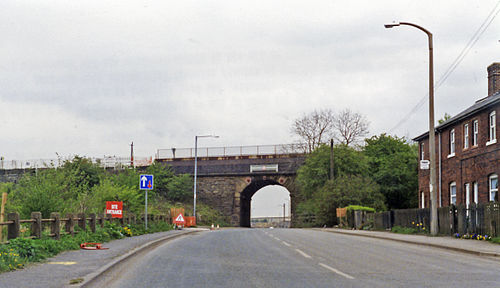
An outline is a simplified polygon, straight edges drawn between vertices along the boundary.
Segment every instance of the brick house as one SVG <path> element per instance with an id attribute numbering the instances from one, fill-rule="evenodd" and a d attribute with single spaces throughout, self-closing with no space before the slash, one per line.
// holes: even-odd
<path id="1" fill-rule="evenodd" d="M 498 129 L 500 123 L 498 115 L 500 114 L 500 63 L 493 63 L 487 68 L 488 74 L 488 96 L 479 100 L 473 105 L 436 127 L 436 157 L 437 195 L 438 207 L 448 206 L 452 204 L 460 204 L 481 203 L 498 200 L 498 178 L 500 172 L 500 135 Z M 419 180 L 419 208 L 430 208 L 429 175 L 431 170 L 423 170 L 419 168 L 418 176 Z M 413 139 L 419 143 L 419 160 L 429 160 L 429 133 L 427 132 Z"/>

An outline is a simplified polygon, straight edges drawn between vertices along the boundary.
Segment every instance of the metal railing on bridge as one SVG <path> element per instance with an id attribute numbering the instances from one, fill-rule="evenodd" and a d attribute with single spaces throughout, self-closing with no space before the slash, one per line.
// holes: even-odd
<path id="1" fill-rule="evenodd" d="M 0 169 L 8 170 L 19 169 L 27 169 L 50 168 L 57 168 L 62 166 L 66 161 L 70 161 L 75 157 L 61 157 L 57 159 L 43 159 L 21 160 L 10 160 L 0 159 Z M 84 157 L 103 168 L 117 168 L 131 166 L 131 161 L 130 157 L 105 156 L 101 158 L 93 157 Z M 138 167 L 147 166 L 151 165 L 153 161 L 152 157 L 135 157 L 134 160 L 133 166 Z"/>
<path id="2" fill-rule="evenodd" d="M 305 144 L 279 144 L 277 145 L 265 145 L 243 146 L 215 147 L 198 148 L 197 155 L 199 157 L 224 157 L 247 156 L 277 155 L 296 154 L 306 154 Z M 195 158 L 195 148 L 172 148 L 170 149 L 157 149 L 156 159 Z"/>

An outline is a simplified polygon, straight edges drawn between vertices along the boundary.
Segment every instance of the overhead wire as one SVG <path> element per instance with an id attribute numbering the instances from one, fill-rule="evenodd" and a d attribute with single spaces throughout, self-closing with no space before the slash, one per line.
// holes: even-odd
<path id="1" fill-rule="evenodd" d="M 485 19 L 459 54 L 437 81 L 435 85 L 435 90 L 438 90 L 445 82 L 448 78 L 455 70 L 463 60 L 472 48 L 477 42 L 500 12 L 500 0 L 497 3 Z M 422 97 L 416 105 L 393 127 L 388 132 L 391 133 L 398 128 L 407 121 L 419 110 L 426 101 L 429 95 L 428 93 Z"/>

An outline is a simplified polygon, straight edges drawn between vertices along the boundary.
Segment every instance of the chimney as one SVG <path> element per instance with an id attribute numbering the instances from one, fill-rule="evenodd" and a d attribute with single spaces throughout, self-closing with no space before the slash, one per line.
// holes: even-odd
<path id="1" fill-rule="evenodd" d="M 498 92 L 500 92 L 500 62 L 497 62 L 492 64 L 487 68 L 488 74 L 488 96 L 492 96 L 494 94 Z"/>

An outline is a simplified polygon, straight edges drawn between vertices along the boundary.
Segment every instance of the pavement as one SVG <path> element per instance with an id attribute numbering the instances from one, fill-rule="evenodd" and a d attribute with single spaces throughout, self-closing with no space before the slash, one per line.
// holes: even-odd
<path id="1" fill-rule="evenodd" d="M 320 229 L 313 229 L 322 231 L 354 236 L 366 237 L 382 239 L 395 241 L 444 249 L 481 256 L 494 257 L 500 257 L 500 244 L 497 244 L 486 241 L 463 239 L 459 239 L 449 236 L 428 236 L 424 235 L 402 234 L 393 233 L 386 231 L 346 230 L 348 229 L 328 228 L 322 228 Z"/>
<path id="2" fill-rule="evenodd" d="M 102 248 L 109 248 L 105 250 L 82 250 L 66 251 L 43 262 L 30 264 L 23 269 L 0 274 L 0 288 L 7 287 L 58 287 L 81 287 L 105 271 L 110 267 L 135 254 L 146 249 L 150 246 L 164 242 L 178 237 L 184 234 L 192 233 L 207 229 L 185 229 L 181 230 L 174 230 L 143 235 L 115 240 L 102 244 Z M 78 282 L 70 286 L 71 280 Z"/>

